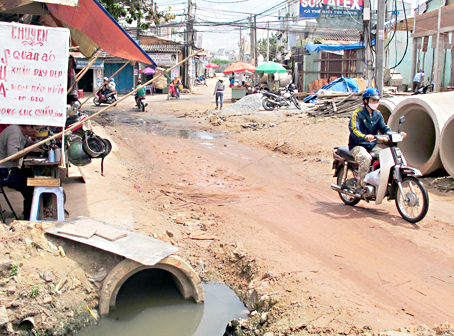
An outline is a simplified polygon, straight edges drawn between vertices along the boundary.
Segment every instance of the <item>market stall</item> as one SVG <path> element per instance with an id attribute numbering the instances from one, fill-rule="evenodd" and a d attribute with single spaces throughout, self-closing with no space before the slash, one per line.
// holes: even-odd
<path id="1" fill-rule="evenodd" d="M 223 72 L 224 74 L 233 75 L 237 75 L 238 77 L 237 79 L 233 78 L 233 82 L 231 86 L 232 92 L 232 101 L 243 98 L 247 93 L 247 87 L 245 84 L 245 73 L 247 72 L 251 75 L 255 70 L 255 66 L 247 63 L 242 62 L 238 62 L 233 64 L 226 68 Z"/>

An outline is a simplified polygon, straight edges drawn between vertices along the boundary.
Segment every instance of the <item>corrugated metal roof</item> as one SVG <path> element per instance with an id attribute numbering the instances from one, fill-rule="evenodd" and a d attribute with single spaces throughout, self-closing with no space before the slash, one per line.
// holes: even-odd
<path id="1" fill-rule="evenodd" d="M 141 48 L 147 52 L 177 52 L 181 51 L 184 47 L 182 44 L 178 44 L 177 43 L 173 44 L 157 44 L 141 45 Z"/>

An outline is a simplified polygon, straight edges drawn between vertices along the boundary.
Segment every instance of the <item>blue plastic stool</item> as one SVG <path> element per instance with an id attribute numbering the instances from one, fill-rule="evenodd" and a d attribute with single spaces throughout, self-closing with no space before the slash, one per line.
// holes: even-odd
<path id="1" fill-rule="evenodd" d="M 42 194 L 54 194 L 56 198 L 57 212 L 57 219 L 55 220 L 61 221 L 65 221 L 64 204 L 64 196 L 62 187 L 56 187 L 38 186 L 34 188 L 33 197 L 30 215 L 30 221 L 44 221 L 38 219 L 40 210 L 40 203 Z"/>

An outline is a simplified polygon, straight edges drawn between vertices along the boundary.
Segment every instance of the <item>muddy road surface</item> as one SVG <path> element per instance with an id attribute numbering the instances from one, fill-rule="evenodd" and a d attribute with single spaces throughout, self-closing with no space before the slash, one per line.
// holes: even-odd
<path id="1" fill-rule="evenodd" d="M 423 324 L 429 327 L 454 320 L 454 259 L 453 194 L 430 190 L 430 210 L 425 220 L 413 226 L 399 216 L 394 203 L 385 202 L 379 206 L 362 202 L 354 207 L 344 205 L 332 189 L 331 148 L 335 145 L 344 145 L 348 136 L 347 121 L 336 119 L 318 121 L 305 117 L 266 115 L 261 112 L 246 116 L 228 116 L 221 126 L 210 125 L 210 110 L 214 108 L 211 93 L 215 81 L 211 81 L 208 88 L 199 95 L 185 96 L 179 101 L 165 101 L 164 95 L 148 97 L 149 105 L 145 114 L 137 111 L 130 100 L 96 119 L 118 148 L 114 153 L 118 160 L 112 165 L 106 160 L 107 172 L 114 172 L 117 168 L 127 174 L 107 173 L 107 178 L 112 186 L 120 179 L 134 187 L 134 191 L 126 196 L 135 202 L 134 226 L 139 232 L 155 235 L 178 246 L 181 255 L 190 261 L 203 279 L 218 279 L 230 285 L 253 313 L 251 319 L 258 316 L 250 334 L 260 335 L 267 331 L 283 334 L 295 334 L 307 332 L 329 332 L 342 334 L 373 330 L 404 328 Z M 254 131 L 244 125 L 268 119 L 274 127 Z M 193 239 L 198 233 L 215 240 Z M 87 103 L 88 113 L 98 109 Z"/>

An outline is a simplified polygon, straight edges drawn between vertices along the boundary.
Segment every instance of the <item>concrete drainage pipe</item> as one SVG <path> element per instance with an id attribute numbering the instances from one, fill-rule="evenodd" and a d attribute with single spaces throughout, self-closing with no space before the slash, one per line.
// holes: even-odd
<path id="1" fill-rule="evenodd" d="M 400 116 L 405 116 L 406 120 L 401 129 L 408 134 L 407 138 L 399 145 L 407 161 L 407 164 L 420 170 L 424 176 L 441 167 L 440 151 L 441 137 L 441 132 L 445 123 L 453 113 L 454 101 L 454 92 L 446 92 L 444 93 L 439 93 L 415 96 L 409 97 L 398 104 L 395 108 L 389 120 L 388 125 L 392 130 L 397 131 Z"/>
<path id="2" fill-rule="evenodd" d="M 441 134 L 441 138 L 440 153 L 442 163 L 447 172 L 454 178 L 454 113 L 446 122 L 444 126 Z"/>
<path id="3" fill-rule="evenodd" d="M 381 113 L 384 119 L 385 123 L 388 123 L 388 121 L 396 106 L 402 101 L 408 97 L 409 96 L 405 96 L 401 97 L 393 97 L 381 99 L 380 100 L 378 109 Z"/>

